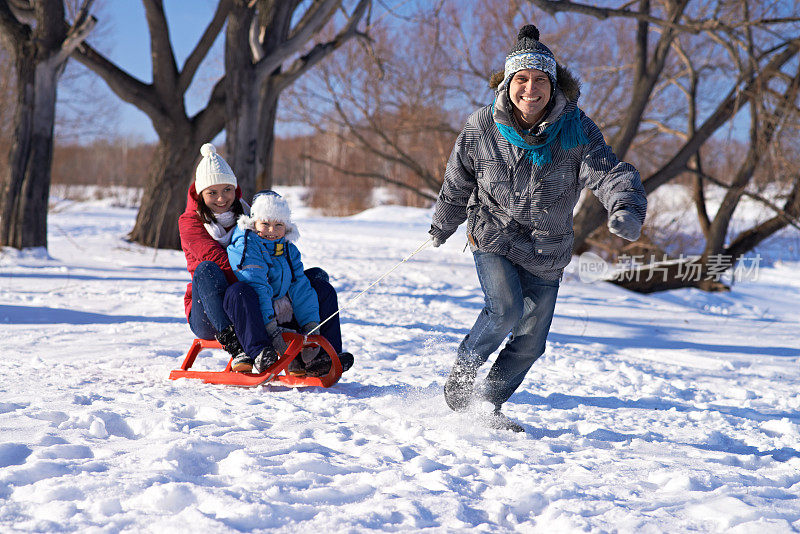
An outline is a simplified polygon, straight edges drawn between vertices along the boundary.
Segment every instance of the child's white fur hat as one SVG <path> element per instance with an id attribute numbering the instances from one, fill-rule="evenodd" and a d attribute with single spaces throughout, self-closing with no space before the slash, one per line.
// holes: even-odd
<path id="1" fill-rule="evenodd" d="M 287 242 L 299 240 L 299 231 L 293 223 L 291 219 L 291 210 L 286 200 L 277 193 L 271 190 L 262 190 L 255 194 L 252 200 L 250 211 L 250 215 L 241 215 L 238 221 L 239 228 L 255 230 L 255 222 L 259 220 L 266 221 L 276 221 L 284 223 L 286 230 L 285 238 Z"/>

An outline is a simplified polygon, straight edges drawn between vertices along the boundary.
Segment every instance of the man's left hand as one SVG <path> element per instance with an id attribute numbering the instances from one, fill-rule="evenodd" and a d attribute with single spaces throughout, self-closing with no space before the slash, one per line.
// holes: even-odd
<path id="1" fill-rule="evenodd" d="M 610 232 L 629 241 L 635 241 L 640 237 L 642 224 L 634 214 L 626 210 L 619 210 L 610 216 L 608 222 L 608 227 Z"/>

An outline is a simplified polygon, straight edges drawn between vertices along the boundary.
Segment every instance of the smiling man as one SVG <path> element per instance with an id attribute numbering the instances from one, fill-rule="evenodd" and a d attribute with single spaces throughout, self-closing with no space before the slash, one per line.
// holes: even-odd
<path id="1" fill-rule="evenodd" d="M 592 190 L 610 213 L 608 229 L 627 240 L 637 240 L 644 220 L 647 202 L 638 171 L 632 165 L 618 160 L 593 121 L 578 107 L 579 83 L 568 70 L 557 63 L 551 50 L 539 41 L 539 30 L 530 24 L 520 30 L 516 44 L 506 58 L 504 71 L 493 76 L 491 84 L 496 90 L 494 103 L 471 114 L 457 140 L 448 162 L 430 230 L 434 246 L 440 246 L 466 219 L 467 236 L 485 299 L 483 310 L 458 349 L 455 363 L 443 389 L 449 408 L 461 412 L 472 406 L 479 408 L 479 416 L 492 427 L 520 431 L 525 429 L 504 416 L 499 410 L 519 386 L 533 363 L 544 352 L 563 270 L 571 259 L 573 243 L 572 214 L 584 186 Z M 474 387 L 477 370 L 511 333 L 480 387 Z"/>

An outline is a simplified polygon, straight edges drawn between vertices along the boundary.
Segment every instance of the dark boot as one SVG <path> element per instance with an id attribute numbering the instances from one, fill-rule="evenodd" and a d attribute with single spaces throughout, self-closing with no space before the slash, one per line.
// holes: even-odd
<path id="1" fill-rule="evenodd" d="M 461 364 L 457 362 L 453 367 L 444 387 L 444 396 L 447 404 L 452 410 L 460 412 L 466 411 L 472 399 L 473 387 L 477 372 L 477 367 L 469 364 Z"/>
<path id="2" fill-rule="evenodd" d="M 262 373 L 275 364 L 279 360 L 280 356 L 276 350 L 271 345 L 267 345 L 256 358 L 253 367 L 254 372 L 258 374 Z"/>
<path id="3" fill-rule="evenodd" d="M 354 362 L 354 358 L 352 354 L 348 352 L 342 352 L 338 354 L 338 357 L 342 366 L 342 372 L 346 372 L 353 366 Z"/>
<path id="4" fill-rule="evenodd" d="M 325 351 L 320 351 L 316 358 L 304 365 L 301 360 L 299 363 L 302 367 L 304 375 L 312 377 L 319 377 L 326 376 L 330 371 L 332 364 L 331 358 Z M 347 352 L 343 352 L 338 355 L 342 368 L 342 372 L 349 370 L 352 366 L 354 362 L 353 356 Z M 295 361 L 300 360 L 297 357 Z"/>
<path id="5" fill-rule="evenodd" d="M 231 366 L 232 370 L 236 372 L 248 372 L 252 370 L 253 364 L 253 359 L 248 356 L 244 351 L 235 333 L 233 325 L 228 325 L 223 331 L 216 334 L 216 339 L 232 357 Z"/>
<path id="6" fill-rule="evenodd" d="M 314 359 L 309 362 L 304 364 L 305 372 L 306 376 L 313 377 L 322 377 L 327 375 L 330 371 L 332 364 L 331 358 L 325 351 L 321 351 Z"/>
<path id="7" fill-rule="evenodd" d="M 502 413 L 501 412 L 499 407 L 496 407 L 494 411 L 484 417 L 483 420 L 488 427 L 501 430 L 507 430 L 520 433 L 525 432 L 525 428 L 520 425 Z"/>

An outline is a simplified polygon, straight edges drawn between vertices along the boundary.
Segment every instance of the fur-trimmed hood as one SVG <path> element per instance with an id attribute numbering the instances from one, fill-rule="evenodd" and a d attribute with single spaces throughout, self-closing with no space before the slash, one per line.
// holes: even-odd
<path id="1" fill-rule="evenodd" d="M 557 88 L 561 91 L 568 102 L 577 102 L 580 96 L 580 89 L 581 85 L 579 79 L 567 68 L 557 63 Z M 494 74 L 490 77 L 489 84 L 493 90 L 498 91 L 500 85 L 504 79 L 504 72 L 501 71 Z"/>

